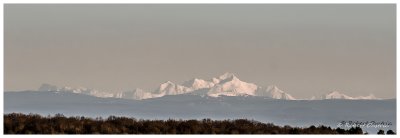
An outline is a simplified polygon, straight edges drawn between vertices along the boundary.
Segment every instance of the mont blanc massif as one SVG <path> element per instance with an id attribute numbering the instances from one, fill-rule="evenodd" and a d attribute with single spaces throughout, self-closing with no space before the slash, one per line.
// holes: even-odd
<path id="1" fill-rule="evenodd" d="M 231 73 L 226 73 L 220 76 L 207 80 L 194 78 L 181 84 L 177 84 L 170 81 L 167 81 L 159 85 L 159 87 L 152 91 L 143 90 L 138 88 L 130 91 L 116 92 L 106 92 L 85 88 L 59 87 L 48 84 L 43 84 L 38 90 L 34 90 L 5 92 L 4 97 L 4 112 L 7 113 L 17 112 L 22 113 L 33 113 L 45 115 L 53 115 L 59 113 L 69 116 L 79 116 L 106 117 L 111 115 L 122 116 L 129 116 L 144 119 L 201 119 L 205 118 L 218 119 L 236 119 L 243 118 L 272 123 L 279 125 L 305 126 L 314 125 L 325 125 L 336 127 L 340 122 L 347 121 L 356 121 L 363 122 L 367 121 L 382 122 L 390 122 L 386 129 L 396 129 L 396 106 L 396 99 L 384 99 L 378 98 L 373 95 L 352 97 L 336 91 L 329 92 L 323 95 L 313 96 L 307 99 L 299 99 L 283 91 L 273 84 L 265 87 L 243 81 Z M 377 128 L 372 127 L 362 128 L 371 131 L 376 131 Z"/>

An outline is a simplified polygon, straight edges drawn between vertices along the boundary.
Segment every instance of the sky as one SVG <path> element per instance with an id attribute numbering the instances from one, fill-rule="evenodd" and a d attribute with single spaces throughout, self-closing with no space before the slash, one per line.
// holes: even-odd
<path id="1" fill-rule="evenodd" d="M 260 86 L 276 85 L 284 91 L 298 98 L 308 98 L 314 95 L 318 96 L 333 91 L 339 91 L 351 96 L 356 96 L 373 94 L 382 98 L 396 98 L 396 4 L 349 4 L 345 5 L 335 4 L 322 5 L 294 4 L 290 5 L 272 4 L 197 4 L 191 5 L 161 4 L 147 5 L 143 4 L 107 5 L 86 4 L 82 5 L 64 4 L 59 5 L 45 4 L 4 4 L 4 83 L 5 91 L 14 91 L 36 89 L 43 83 L 75 87 L 82 86 L 107 91 L 124 91 L 139 88 L 147 90 L 154 90 L 162 83 L 169 80 L 173 82 L 180 83 L 193 78 L 209 79 L 230 71 L 243 81 L 254 83 Z"/>

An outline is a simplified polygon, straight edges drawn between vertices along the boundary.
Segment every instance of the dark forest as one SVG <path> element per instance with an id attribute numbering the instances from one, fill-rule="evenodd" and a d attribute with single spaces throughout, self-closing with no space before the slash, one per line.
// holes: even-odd
<path id="1" fill-rule="evenodd" d="M 209 119 L 197 120 L 175 120 L 171 119 L 167 120 L 146 120 L 124 117 L 111 116 L 105 119 L 101 118 L 73 117 L 66 117 L 61 114 L 57 114 L 54 116 L 43 116 L 35 114 L 28 114 L 13 113 L 4 115 L 4 134 L 363 134 L 363 130 L 359 127 L 352 128 L 348 129 L 334 128 L 323 126 L 313 126 L 301 128 L 300 127 L 282 126 L 278 126 L 271 123 L 264 123 L 252 120 L 243 119 L 231 120 L 213 120 Z"/>

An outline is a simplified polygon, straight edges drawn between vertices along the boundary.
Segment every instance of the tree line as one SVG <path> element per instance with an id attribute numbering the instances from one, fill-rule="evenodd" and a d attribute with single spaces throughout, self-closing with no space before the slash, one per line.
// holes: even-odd
<path id="1" fill-rule="evenodd" d="M 54 116 L 43 116 L 35 114 L 30 114 L 13 113 L 4 115 L 4 134 L 363 134 L 361 127 L 354 127 L 349 129 L 333 128 L 321 125 L 317 126 L 304 127 L 278 126 L 271 123 L 264 123 L 252 120 L 243 119 L 229 120 L 213 120 L 209 119 L 195 120 L 176 120 L 172 119 L 164 120 L 147 120 L 124 117 L 111 116 L 105 119 L 99 118 L 94 118 L 96 119 L 81 116 L 73 117 L 66 117 L 61 114 L 57 114 Z"/>

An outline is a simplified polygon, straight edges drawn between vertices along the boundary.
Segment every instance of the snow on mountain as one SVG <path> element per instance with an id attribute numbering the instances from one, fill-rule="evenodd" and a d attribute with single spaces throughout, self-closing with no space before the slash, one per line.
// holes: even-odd
<path id="1" fill-rule="evenodd" d="M 191 89 L 192 90 L 196 90 L 206 88 L 210 88 L 214 86 L 215 84 L 212 82 L 207 81 L 200 79 L 195 78 L 188 81 L 185 81 L 182 85 L 186 87 Z"/>
<path id="2" fill-rule="evenodd" d="M 295 98 L 289 94 L 284 92 L 274 85 L 269 86 L 265 88 L 260 87 L 252 83 L 250 83 L 244 82 L 237 78 L 234 74 L 230 73 L 225 73 L 217 78 L 213 78 L 212 80 L 215 84 L 216 83 L 214 87 L 212 87 L 208 93 L 209 96 L 216 97 L 221 95 L 230 96 L 237 96 L 246 95 L 257 96 L 270 97 L 274 99 L 294 100 L 297 98 Z"/>
<path id="3" fill-rule="evenodd" d="M 231 78 L 237 78 L 233 73 L 227 72 L 225 73 L 224 74 L 219 76 L 218 79 L 221 80 L 225 80 Z"/>
<path id="4" fill-rule="evenodd" d="M 226 80 L 230 78 L 237 77 L 232 73 L 227 72 L 225 73 L 224 74 L 219 76 L 220 77 L 212 78 L 211 80 L 214 84 L 218 84 L 219 83 L 223 80 Z"/>
<path id="5" fill-rule="evenodd" d="M 277 87 L 278 86 L 273 85 L 272 86 L 268 86 L 267 88 L 267 92 L 272 95 L 269 96 L 274 99 L 278 99 L 291 100 L 297 100 L 294 97 L 289 94 L 284 92 Z"/>
<path id="6" fill-rule="evenodd" d="M 136 89 L 133 91 L 128 91 L 119 93 L 114 97 L 116 98 L 133 99 L 137 100 L 154 98 L 161 97 L 168 95 L 178 95 L 192 92 L 199 89 L 208 88 L 212 87 L 214 84 L 211 82 L 209 82 L 199 79 L 196 78 L 191 80 L 184 82 L 184 84 L 180 85 L 174 83 L 170 81 L 160 84 L 160 85 L 155 91 L 149 92 L 145 91 L 141 89 Z"/>
<path id="7" fill-rule="evenodd" d="M 295 98 L 289 94 L 284 92 L 285 91 L 280 90 L 277 86 L 273 85 L 271 85 L 266 88 L 264 88 L 260 87 L 256 94 L 256 96 L 261 96 L 270 97 L 274 99 L 293 100 L 296 100 L 296 98 Z"/>
<path id="8" fill-rule="evenodd" d="M 195 78 L 188 81 L 185 81 L 182 85 L 176 84 L 170 81 L 161 84 L 156 90 L 152 91 L 145 91 L 141 89 L 136 89 L 132 91 L 128 91 L 113 93 L 101 92 L 97 90 L 81 87 L 75 88 L 69 87 L 65 87 L 59 88 L 56 86 L 48 84 L 43 84 L 39 89 L 39 91 L 57 91 L 66 92 L 77 93 L 99 97 L 105 98 L 110 97 L 116 98 L 131 99 L 137 100 L 154 98 L 161 97 L 168 95 L 177 95 L 189 93 L 193 95 L 197 95 L 214 97 L 225 96 L 244 96 L 248 95 L 253 96 L 259 96 L 270 97 L 275 99 L 279 99 L 294 100 L 292 96 L 284 92 L 275 86 L 270 86 L 264 89 L 252 83 L 249 83 L 242 81 L 232 73 L 226 73 L 222 75 L 214 78 L 210 81 L 206 81 L 201 79 Z"/>
<path id="9" fill-rule="evenodd" d="M 236 76 L 232 73 L 224 73 L 222 76 L 215 77 L 208 81 L 196 78 L 186 81 L 180 85 L 181 84 L 176 84 L 170 81 L 161 84 L 156 90 L 152 91 L 147 91 L 140 89 L 136 89 L 131 91 L 115 92 L 114 93 L 99 91 L 94 89 L 90 89 L 82 87 L 75 88 L 69 87 L 62 87 L 60 88 L 54 85 L 48 84 L 43 84 L 39 87 L 38 91 L 43 91 L 66 92 L 76 93 L 94 96 L 96 97 L 107 98 L 111 97 L 116 98 L 131 99 L 138 100 L 162 97 L 168 95 L 174 95 L 189 94 L 194 95 L 215 97 L 224 96 L 250 96 L 269 97 L 273 99 L 292 100 L 298 100 L 291 95 L 283 91 L 276 86 L 275 85 L 271 85 L 267 87 L 260 87 L 255 84 L 242 81 Z M 313 97 L 307 100 L 335 99 L 340 99 L 355 100 L 362 99 L 375 100 L 379 99 L 373 95 L 353 97 L 343 94 L 337 91 L 333 91 L 318 98 Z"/>
<path id="10" fill-rule="evenodd" d="M 371 94 L 367 96 L 359 96 L 354 99 L 365 100 L 377 100 L 381 99 L 374 96 L 376 95 Z"/>
<path id="11" fill-rule="evenodd" d="M 212 78 L 211 80 L 214 84 L 218 84 L 220 81 L 220 80 L 216 78 Z"/>
<path id="12" fill-rule="evenodd" d="M 214 87 L 210 88 L 209 92 L 207 94 L 212 97 L 217 97 L 221 95 L 230 96 L 235 96 L 250 95 L 255 96 L 255 93 L 258 87 L 258 86 L 252 83 L 250 83 L 244 82 L 240 80 L 233 74 L 229 73 L 225 73 L 224 75 L 219 76 L 218 80 L 215 82 L 219 82 L 219 83 L 214 85 Z"/>
<path id="13" fill-rule="evenodd" d="M 106 98 L 114 97 L 114 94 L 112 93 L 106 92 L 102 92 L 94 89 L 90 89 L 82 87 L 75 88 L 66 86 L 59 88 L 57 86 L 49 84 L 43 84 L 39 87 L 38 91 L 47 91 L 60 92 L 64 92 L 77 93 L 82 94 L 89 95 L 97 97 Z"/>
<path id="14" fill-rule="evenodd" d="M 362 96 L 352 97 L 341 93 L 337 91 L 333 91 L 327 94 L 323 95 L 321 99 L 338 99 L 355 100 L 379 100 L 382 98 L 377 98 L 375 95 L 371 94 L 367 96 Z"/>
<path id="15" fill-rule="evenodd" d="M 323 97 L 322 95 L 322 99 L 345 99 L 349 100 L 356 99 L 354 98 L 349 96 L 341 93 L 337 91 L 333 91 L 329 93 L 324 95 Z"/>
<path id="16" fill-rule="evenodd" d="M 114 98 L 131 99 L 137 100 L 153 98 L 155 97 L 151 92 L 147 92 L 141 89 L 138 88 L 132 91 L 128 91 L 122 92 L 115 94 Z"/>
<path id="17" fill-rule="evenodd" d="M 168 81 L 166 82 L 161 84 L 158 89 L 154 92 L 154 94 L 160 97 L 166 95 L 176 95 L 183 94 L 187 92 L 188 92 L 188 88 L 184 86 L 176 84 L 170 81 Z"/>
<path id="18" fill-rule="evenodd" d="M 137 100 L 154 98 L 161 97 L 168 95 L 178 95 L 187 93 L 200 88 L 205 87 L 202 81 L 195 78 L 191 85 L 194 87 L 187 87 L 173 83 L 174 82 L 168 81 L 166 82 L 161 84 L 156 90 L 151 92 L 147 92 L 141 89 L 136 89 L 133 91 L 128 91 L 117 94 L 116 98 L 133 99 Z M 189 82 L 186 84 L 189 85 Z"/>

